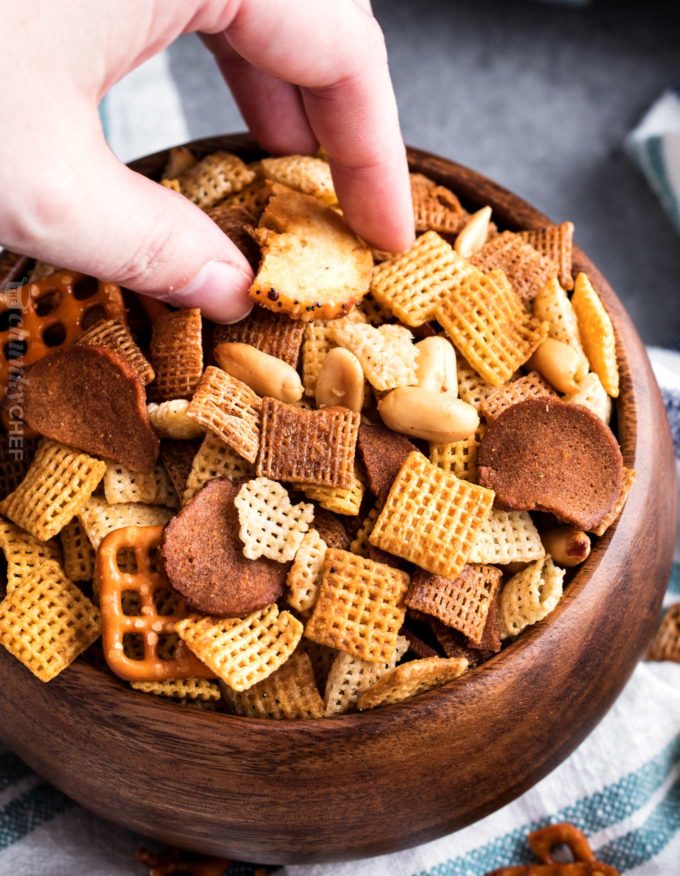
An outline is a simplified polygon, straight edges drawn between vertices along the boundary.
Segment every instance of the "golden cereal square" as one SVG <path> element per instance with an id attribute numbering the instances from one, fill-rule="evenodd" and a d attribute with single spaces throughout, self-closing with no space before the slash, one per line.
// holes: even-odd
<path id="1" fill-rule="evenodd" d="M 47 562 L 60 560 L 59 551 L 55 541 L 43 542 L 8 521 L 0 518 L 0 549 L 4 555 L 7 566 L 6 575 L 6 592 L 10 593 L 27 579 L 32 577 L 38 567 Z"/>
<path id="2" fill-rule="evenodd" d="M 486 430 L 486 425 L 481 422 L 476 431 L 467 438 L 457 442 L 443 444 L 439 443 L 430 443 L 430 461 L 444 470 L 452 473 L 458 478 L 476 483 L 478 478 L 477 461 L 478 450 Z"/>
<path id="3" fill-rule="evenodd" d="M 449 658 L 431 657 L 412 661 L 398 666 L 391 670 L 372 686 L 361 694 L 357 704 L 360 711 L 380 706 L 398 703 L 422 693 L 442 686 L 463 674 L 468 666 L 468 660 L 464 658 Z"/>
<path id="4" fill-rule="evenodd" d="M 527 627 L 545 618 L 554 610 L 562 596 L 565 571 L 555 565 L 549 555 L 530 564 L 508 580 L 501 591 L 499 606 L 499 620 L 502 639 L 518 635 Z"/>
<path id="5" fill-rule="evenodd" d="M 232 481 L 253 477 L 254 467 L 216 434 L 211 431 L 207 431 L 199 449 L 190 465 L 182 497 L 182 504 L 186 504 L 208 481 L 218 477 L 225 477 Z M 161 457 L 163 460 L 163 445 L 161 445 Z"/>
<path id="6" fill-rule="evenodd" d="M 452 342 L 469 363 L 487 383 L 497 387 L 508 381 L 516 370 L 527 361 L 547 335 L 549 324 L 540 322 L 528 313 L 511 287 L 502 271 L 493 271 L 487 275 L 478 273 L 465 278 L 437 308 L 435 318 L 443 327 Z"/>
<path id="7" fill-rule="evenodd" d="M 106 470 L 106 463 L 88 455 L 49 440 L 43 440 L 24 479 L 16 489 L 0 503 L 0 512 L 41 541 L 47 541 L 60 532 L 73 517 L 81 511 L 102 479 Z"/>
<path id="8" fill-rule="evenodd" d="M 202 377 L 187 411 L 188 416 L 215 433 L 245 459 L 252 463 L 256 460 L 259 447 L 262 399 L 243 382 L 214 366 L 209 366 Z"/>
<path id="9" fill-rule="evenodd" d="M 297 488 L 301 489 L 307 498 L 317 502 L 323 509 L 337 514 L 349 516 L 358 516 L 365 491 L 364 477 L 356 463 L 353 476 L 350 486 L 345 488 L 303 484 L 296 484 Z"/>
<path id="10" fill-rule="evenodd" d="M 404 572 L 342 550 L 327 549 L 321 571 L 319 593 L 313 612 L 305 628 L 305 636 L 313 641 L 346 652 L 373 663 L 387 662 L 392 658 L 405 614 L 403 599 L 409 584 L 409 576 Z"/>
<path id="11" fill-rule="evenodd" d="M 90 581 L 94 578 L 95 560 L 95 552 L 81 523 L 76 516 L 61 532 L 60 537 L 64 563 L 64 570 L 68 578 L 75 582 Z"/>
<path id="12" fill-rule="evenodd" d="M 180 192 L 203 209 L 210 208 L 226 197 L 238 192 L 254 181 L 256 174 L 236 155 L 223 151 L 216 151 L 190 166 L 179 177 Z"/>
<path id="13" fill-rule="evenodd" d="M 47 683 L 65 669 L 100 636 L 100 622 L 98 610 L 64 574 L 56 562 L 50 561 L 40 566 L 32 577 L 17 587 L 0 602 L 0 643 L 42 681 Z"/>
<path id="14" fill-rule="evenodd" d="M 329 670 L 324 690 L 325 716 L 329 717 L 333 715 L 345 713 L 355 708 L 358 699 L 362 692 L 372 686 L 387 672 L 396 666 L 409 648 L 409 641 L 405 636 L 399 635 L 393 657 L 385 663 L 372 663 L 345 652 L 338 652 L 334 658 Z"/>
<path id="15" fill-rule="evenodd" d="M 486 563 L 502 565 L 513 563 L 526 563 L 541 559 L 545 556 L 545 550 L 538 532 L 528 511 L 507 511 L 494 508 L 482 527 L 469 557 L 471 563 Z"/>
<path id="16" fill-rule="evenodd" d="M 418 451 L 409 455 L 395 481 L 369 538 L 372 545 L 402 558 L 434 574 L 455 579 L 462 571 L 483 524 L 490 514 L 494 498 L 493 491 L 469 483 L 431 463 Z"/>
<path id="17" fill-rule="evenodd" d="M 465 276 L 475 273 L 474 268 L 452 248 L 450 244 L 433 231 L 428 231 L 416 240 L 410 249 L 383 262 L 374 269 L 371 286 L 371 294 L 376 303 L 406 325 L 414 327 L 419 326 L 432 319 L 438 305 Z"/>
<path id="18" fill-rule="evenodd" d="M 337 199 L 328 162 L 316 157 L 304 155 L 287 155 L 278 157 L 271 157 L 262 159 L 260 165 L 265 178 L 273 182 L 277 182 L 297 191 L 313 196 L 329 207 L 337 203 Z"/>

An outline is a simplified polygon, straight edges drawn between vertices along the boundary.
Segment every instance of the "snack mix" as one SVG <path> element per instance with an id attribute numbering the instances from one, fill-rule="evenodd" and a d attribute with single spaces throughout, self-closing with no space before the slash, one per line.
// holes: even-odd
<path id="1" fill-rule="evenodd" d="M 214 325 L 196 309 L 176 310 L 101 281 L 39 263 L 25 285 L 1 291 L 0 376 L 6 429 L 0 460 L 0 546 L 8 568 L 0 608 L 0 643 L 43 683 L 53 679 L 86 651 L 137 693 L 248 718 L 318 719 L 395 704 L 451 683 L 497 655 L 556 609 L 577 567 L 617 518 L 635 482 L 608 422 L 620 387 L 615 333 L 592 280 L 572 270 L 572 224 L 517 230 L 497 229 L 489 206 L 469 214 L 454 192 L 419 174 L 411 174 L 417 238 L 410 250 L 393 255 L 371 251 L 345 224 L 324 158 L 289 156 L 248 163 L 225 151 L 198 158 L 184 148 L 172 151 L 162 182 L 205 210 L 254 264 L 253 312 L 236 325 Z M 677 658 L 677 619 L 668 618 L 652 656 Z M 20 319 L 24 338 L 18 348 L 10 328 Z"/>

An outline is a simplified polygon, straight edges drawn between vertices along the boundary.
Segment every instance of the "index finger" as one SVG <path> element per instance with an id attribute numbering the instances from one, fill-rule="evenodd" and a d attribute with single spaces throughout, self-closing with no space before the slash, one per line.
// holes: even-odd
<path id="1" fill-rule="evenodd" d="M 400 131 L 396 101 L 389 73 L 384 39 L 377 21 L 354 0 L 297 0 L 292 4 L 283 0 L 243 0 L 226 29 L 228 41 L 242 57 L 269 75 L 299 85 L 310 124 L 319 142 L 326 148 L 339 200 L 349 224 L 365 240 L 379 249 L 398 251 L 408 247 L 414 238 L 412 205 L 405 150 Z"/>

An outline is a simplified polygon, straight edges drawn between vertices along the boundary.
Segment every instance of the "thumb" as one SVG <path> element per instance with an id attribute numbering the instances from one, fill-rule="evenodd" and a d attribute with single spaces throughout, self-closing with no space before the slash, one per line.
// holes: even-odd
<path id="1" fill-rule="evenodd" d="M 102 278 L 181 307 L 200 307 L 206 317 L 222 323 L 237 321 L 247 315 L 253 305 L 247 294 L 253 278 L 252 270 L 242 253 L 206 214 L 182 196 L 130 170 L 119 162 L 102 139 L 97 149 L 80 152 L 80 144 L 71 152 L 81 158 L 83 166 L 72 171 L 59 167 L 45 179 L 36 180 L 39 190 L 22 199 L 21 218 L 9 222 L 9 233 L 3 233 L 3 243 L 11 248 L 46 261 Z"/>

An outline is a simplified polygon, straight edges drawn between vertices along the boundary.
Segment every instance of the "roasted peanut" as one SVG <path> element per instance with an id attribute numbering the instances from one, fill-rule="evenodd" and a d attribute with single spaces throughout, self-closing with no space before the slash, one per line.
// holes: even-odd
<path id="1" fill-rule="evenodd" d="M 581 358 L 576 350 L 564 342 L 548 337 L 537 349 L 527 363 L 529 368 L 538 372 L 557 390 L 562 393 L 576 393 L 579 388 L 577 377 L 581 372 Z"/>
<path id="2" fill-rule="evenodd" d="M 575 566 L 585 561 L 590 554 L 591 542 L 589 535 L 585 532 L 571 526 L 564 525 L 546 531 L 541 534 L 543 545 L 558 566 L 567 568 Z"/>
<path id="3" fill-rule="evenodd" d="M 393 430 L 409 436 L 437 443 L 450 443 L 465 439 L 475 431 L 479 424 L 479 417 L 474 407 L 448 394 L 414 387 L 401 387 L 389 392 L 378 404 L 378 411 L 385 424 Z"/>
<path id="4" fill-rule="evenodd" d="M 295 402 L 302 398 L 303 388 L 299 375 L 294 368 L 285 362 L 248 344 L 233 342 L 221 343 L 215 348 L 214 355 L 219 366 L 232 376 L 246 384 L 258 394 L 289 403 Z"/>
<path id="5" fill-rule="evenodd" d="M 435 392 L 444 392 L 456 398 L 458 393 L 456 355 L 453 345 L 446 338 L 439 336 L 431 336 L 420 341 L 415 345 L 418 352 L 416 371 L 419 388 Z"/>
<path id="6" fill-rule="evenodd" d="M 364 376 L 362 367 L 356 356 L 345 348 L 338 347 L 330 350 L 324 358 L 317 382 L 315 391 L 317 407 L 333 406 L 337 405 L 345 407 L 356 412 L 360 412 L 363 406 L 364 396 Z"/>
<path id="7" fill-rule="evenodd" d="M 454 245 L 455 251 L 465 258 L 468 258 L 480 250 L 485 244 L 487 240 L 492 210 L 490 206 L 485 206 L 471 216 L 464 227 L 458 235 Z"/>

